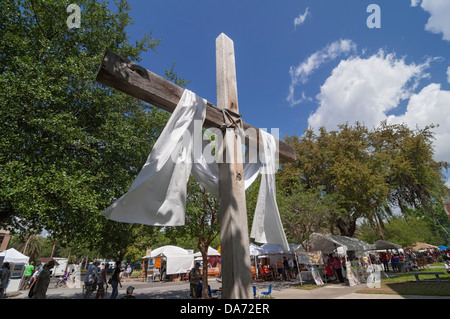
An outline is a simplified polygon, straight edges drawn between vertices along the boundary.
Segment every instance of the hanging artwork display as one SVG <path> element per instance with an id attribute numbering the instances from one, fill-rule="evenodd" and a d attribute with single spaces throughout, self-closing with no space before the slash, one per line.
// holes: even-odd
<path id="1" fill-rule="evenodd" d="M 323 281 L 318 271 L 315 267 L 312 267 L 311 272 L 312 275 L 317 286 L 318 285 L 324 285 Z"/>
<path id="2" fill-rule="evenodd" d="M 354 286 L 360 283 L 357 276 L 355 274 L 352 269 L 352 267 L 350 261 L 346 261 L 346 276 L 349 282 L 350 287 L 351 286 Z"/>

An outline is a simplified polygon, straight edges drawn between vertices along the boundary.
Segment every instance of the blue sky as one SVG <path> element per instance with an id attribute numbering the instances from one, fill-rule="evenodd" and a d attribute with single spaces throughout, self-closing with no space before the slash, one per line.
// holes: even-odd
<path id="1" fill-rule="evenodd" d="M 156 1 L 128 0 L 132 7 L 131 16 L 136 23 L 128 28 L 131 42 L 152 31 L 153 37 L 162 39 L 157 53 L 151 52 L 142 55 L 141 65 L 161 76 L 175 61 L 177 74 L 191 82 L 187 88 L 216 105 L 215 40 L 223 31 L 234 41 L 235 49 L 240 112 L 247 123 L 260 128 L 279 128 L 280 136 L 301 135 L 305 129 L 326 126 L 328 130 L 336 129 L 339 123 L 361 121 L 369 127 L 376 127 L 382 119 L 392 123 L 405 123 L 411 127 L 439 124 L 436 133 L 436 159 L 450 162 L 450 18 L 450 1 L 446 0 L 309 0 L 244 0 L 162 0 Z M 371 3 L 379 6 L 380 28 L 368 28 L 367 21 L 375 11 L 366 12 Z"/>

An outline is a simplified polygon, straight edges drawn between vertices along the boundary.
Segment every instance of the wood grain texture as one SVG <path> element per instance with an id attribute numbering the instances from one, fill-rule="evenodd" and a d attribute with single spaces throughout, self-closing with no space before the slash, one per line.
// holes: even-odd
<path id="1" fill-rule="evenodd" d="M 232 161 L 226 161 L 219 163 L 220 209 L 220 220 L 222 283 L 222 298 L 227 299 L 252 299 L 252 282 L 249 249 L 249 241 L 243 164 L 238 160 L 242 155 L 241 143 L 233 128 L 225 129 L 222 154 Z M 234 52 L 234 43 L 225 34 L 221 34 L 216 40 L 217 102 L 219 109 L 228 109 L 236 113 L 239 113 Z"/>
<path id="2" fill-rule="evenodd" d="M 103 59 L 98 72 L 96 80 L 101 83 L 116 89 L 129 95 L 149 103 L 157 107 L 172 113 L 176 107 L 184 91 L 184 89 L 146 69 L 118 55 L 111 51 L 107 51 Z M 219 128 L 223 123 L 223 114 L 219 109 L 208 101 L 204 126 L 208 128 L 212 127 Z M 280 161 L 296 161 L 296 154 L 294 149 L 284 142 L 277 140 L 278 150 Z M 244 130 L 251 129 L 256 130 L 257 134 L 251 135 L 250 138 L 246 137 L 246 143 L 253 143 L 260 144 L 259 137 L 259 129 L 252 126 L 244 122 L 243 124 Z M 238 104 L 234 107 L 238 109 Z"/>

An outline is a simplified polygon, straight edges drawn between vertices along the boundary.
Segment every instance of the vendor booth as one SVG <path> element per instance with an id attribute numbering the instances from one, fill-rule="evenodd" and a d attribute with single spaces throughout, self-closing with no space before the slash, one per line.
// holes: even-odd
<path id="1" fill-rule="evenodd" d="M 153 281 L 157 278 L 162 281 L 166 279 L 166 276 L 178 275 L 179 274 L 184 274 L 192 268 L 194 264 L 194 255 L 192 251 L 189 251 L 176 246 L 168 245 L 152 250 L 150 256 L 143 257 L 144 262 L 147 266 L 147 280 Z"/>
<path id="2" fill-rule="evenodd" d="M 254 279 L 267 280 L 273 280 L 285 275 L 283 270 L 279 271 L 279 269 L 284 269 L 282 264 L 285 257 L 295 263 L 294 251 L 299 246 L 295 244 L 289 244 L 289 250 L 286 250 L 283 246 L 267 243 L 261 246 L 250 244 L 249 248 L 252 266 L 252 275 Z M 287 274 L 290 275 L 295 276 L 294 272 L 297 272 L 297 268 L 295 264 L 292 270 L 292 274 Z"/>
<path id="3" fill-rule="evenodd" d="M 263 249 L 259 246 L 253 243 L 250 243 L 249 246 L 249 252 L 251 257 L 255 257 L 261 255 L 265 254 L 264 253 Z"/>
<path id="4" fill-rule="evenodd" d="M 405 253 L 401 245 L 383 240 L 379 240 L 374 243 L 375 248 L 379 255 L 384 255 L 379 262 L 376 266 L 378 271 L 386 271 L 385 267 L 386 268 L 390 267 L 390 269 L 395 269 L 401 272 L 406 272 L 407 261 L 405 258 Z M 393 264 L 389 257 L 394 255 L 398 260 Z M 384 266 L 381 265 L 382 262 L 384 263 Z M 396 252 L 392 252 L 393 249 Z M 383 262 L 383 259 L 387 259 Z"/>
<path id="5" fill-rule="evenodd" d="M 0 253 L 0 264 L 7 262 L 10 264 L 10 272 L 11 270 L 10 280 L 8 286 L 6 290 L 6 294 L 13 294 L 19 292 L 19 288 L 22 280 L 25 268 L 28 264 L 29 260 L 29 257 L 24 255 L 13 248 L 7 250 Z"/>
<path id="6" fill-rule="evenodd" d="M 348 280 L 351 286 L 355 285 L 361 282 L 366 282 L 373 279 L 372 273 L 376 270 L 372 264 L 369 252 L 376 249 L 375 245 L 369 244 L 356 238 L 327 234 L 313 233 L 308 243 L 311 252 L 320 251 L 322 254 L 322 266 L 327 264 L 329 257 L 337 257 L 343 261 L 343 270 L 345 267 L 345 271 L 343 274 Z M 324 268 L 319 268 L 319 272 L 324 274 Z M 297 251 L 301 252 L 304 248 L 299 248 Z"/>
<path id="7" fill-rule="evenodd" d="M 208 247 L 207 255 L 208 265 L 208 275 L 213 276 L 220 276 L 220 268 L 221 264 L 220 263 L 221 255 L 219 251 L 211 247 Z M 203 259 L 201 252 L 200 251 L 194 254 L 194 260 L 197 261 L 201 262 Z M 204 266 L 202 264 L 201 273 Z"/>
<path id="8" fill-rule="evenodd" d="M 438 248 L 438 246 L 433 245 L 425 243 L 417 242 L 415 243 L 409 247 L 407 247 L 413 250 L 419 251 L 423 250 L 432 249 Z"/>
<path id="9" fill-rule="evenodd" d="M 327 234 L 313 233 L 310 238 L 309 244 L 313 252 L 319 250 L 325 253 L 331 253 L 335 251 L 338 247 L 342 247 L 346 251 L 364 252 L 365 251 L 375 250 L 377 248 L 375 246 L 367 243 L 356 238 L 344 236 L 333 235 Z"/>

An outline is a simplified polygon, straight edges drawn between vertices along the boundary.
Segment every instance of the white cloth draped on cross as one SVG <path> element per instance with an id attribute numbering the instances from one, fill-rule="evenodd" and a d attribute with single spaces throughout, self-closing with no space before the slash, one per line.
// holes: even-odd
<path id="1" fill-rule="evenodd" d="M 185 224 L 186 187 L 190 174 L 214 196 L 218 197 L 219 191 L 219 171 L 217 162 L 205 159 L 203 149 L 208 146 L 208 142 L 203 140 L 201 129 L 195 129 L 195 121 L 203 123 L 206 112 L 206 101 L 189 90 L 185 90 L 177 106 L 151 152 L 145 164 L 128 191 L 101 214 L 114 221 L 159 226 L 181 226 Z M 276 201 L 275 173 L 276 145 L 274 137 L 268 133 L 260 130 L 264 148 L 264 160 L 262 165 L 259 159 L 250 160 L 243 164 L 244 168 L 245 187 L 248 188 L 255 180 L 260 172 L 262 176 L 251 233 L 251 237 L 257 242 L 278 244 L 288 249 L 288 243 L 282 225 Z M 196 138 L 204 143 L 194 143 Z"/>

